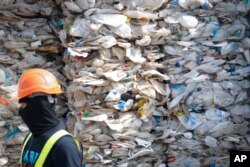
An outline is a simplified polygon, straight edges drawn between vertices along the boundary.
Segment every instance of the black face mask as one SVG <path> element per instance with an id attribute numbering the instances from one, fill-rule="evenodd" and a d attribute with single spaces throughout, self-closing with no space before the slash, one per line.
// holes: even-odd
<path id="1" fill-rule="evenodd" d="M 19 109 L 19 113 L 24 122 L 28 127 L 34 136 L 38 136 L 53 128 L 57 126 L 60 122 L 56 115 L 55 110 L 55 98 L 51 96 L 35 96 L 37 97 L 30 98 L 26 98 L 22 99 L 19 101 L 22 105 Z"/>

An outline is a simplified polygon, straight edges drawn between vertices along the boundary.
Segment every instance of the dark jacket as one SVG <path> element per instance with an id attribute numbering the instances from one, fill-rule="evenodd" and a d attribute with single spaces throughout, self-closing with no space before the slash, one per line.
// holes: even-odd
<path id="1" fill-rule="evenodd" d="M 45 161 L 44 166 L 47 167 L 81 167 L 82 157 L 82 153 L 83 152 L 78 149 L 74 140 L 71 136 L 64 136 L 58 140 L 52 148 Z M 57 131 L 62 129 L 62 126 L 58 126 L 53 129 L 52 129 L 45 133 L 37 137 L 32 136 L 25 146 L 22 157 L 22 166 L 25 167 L 33 167 L 35 164 L 37 160 L 44 145 L 51 135 L 52 135 Z"/>
<path id="2" fill-rule="evenodd" d="M 29 128 L 32 133 L 32 137 L 30 139 L 27 143 L 23 151 L 22 160 L 22 167 L 33 167 L 35 164 L 45 144 L 50 137 L 56 132 L 64 128 L 63 124 L 59 120 L 56 116 L 55 111 L 55 101 L 47 96 L 37 96 L 39 97 L 28 98 L 20 100 L 20 104 L 26 104 L 20 106 L 24 106 L 19 109 L 19 113 L 23 120 Z M 82 167 L 82 161 L 83 155 L 81 150 L 79 150 L 72 136 L 67 135 L 62 137 L 55 143 L 47 157 L 44 164 L 44 167 Z"/>

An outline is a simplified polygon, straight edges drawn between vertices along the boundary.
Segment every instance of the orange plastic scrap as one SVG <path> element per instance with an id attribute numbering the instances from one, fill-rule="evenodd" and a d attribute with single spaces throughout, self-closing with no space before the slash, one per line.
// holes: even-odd
<path id="1" fill-rule="evenodd" d="M 0 103 L 4 105 L 4 106 L 8 106 L 9 105 L 9 101 L 2 97 L 0 97 Z"/>
<path id="2" fill-rule="evenodd" d="M 167 162 L 172 162 L 176 161 L 176 157 L 172 156 L 171 156 L 167 158 Z"/>

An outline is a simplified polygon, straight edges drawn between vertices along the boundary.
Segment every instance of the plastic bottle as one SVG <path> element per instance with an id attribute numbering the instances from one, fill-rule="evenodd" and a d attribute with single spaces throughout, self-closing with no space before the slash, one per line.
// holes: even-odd
<path id="1" fill-rule="evenodd" d="M 212 148 L 214 148 L 218 147 L 217 143 L 217 139 L 214 138 L 210 136 L 206 136 L 205 140 L 205 144 Z"/>
<path id="2" fill-rule="evenodd" d="M 28 46 L 28 43 L 24 42 L 20 42 L 10 41 L 9 42 L 5 42 L 4 44 L 4 48 L 5 47 L 9 49 L 13 49 L 24 48 Z"/>
<path id="3" fill-rule="evenodd" d="M 190 112 L 188 119 L 187 126 L 188 124 L 188 129 L 192 130 L 195 129 L 200 125 L 205 122 L 204 116 L 203 115 L 198 113 Z"/>
<path id="4" fill-rule="evenodd" d="M 186 87 L 182 84 L 175 84 L 171 85 L 171 96 L 174 98 L 181 94 L 182 93 L 184 93 L 186 89 Z"/>
<path id="5" fill-rule="evenodd" d="M 235 73 L 240 75 L 241 76 L 246 77 L 250 75 L 250 65 L 245 65 L 247 66 L 244 66 L 241 68 L 235 71 Z"/>
<path id="6" fill-rule="evenodd" d="M 234 51 L 238 48 L 238 45 L 234 42 L 230 42 L 232 43 L 222 46 L 221 51 L 221 55 L 226 55 Z"/>
<path id="7" fill-rule="evenodd" d="M 212 108 L 208 110 L 207 110 L 205 114 L 206 118 L 210 120 L 221 120 L 226 118 L 230 116 L 230 113 L 223 111 L 217 108 Z"/>
<path id="8" fill-rule="evenodd" d="M 185 128 L 189 130 L 193 130 L 197 128 L 200 125 L 205 122 L 205 121 L 204 117 L 200 114 L 195 113 L 191 112 L 189 115 L 189 117 L 188 117 L 182 112 L 178 112 L 176 113 L 175 113 L 177 117 L 181 123 Z"/>
<path id="9" fill-rule="evenodd" d="M 21 131 L 17 128 L 15 128 L 15 129 L 7 133 L 9 134 L 6 135 L 6 139 L 9 139 L 13 137 L 18 133 Z"/>
<path id="10" fill-rule="evenodd" d="M 197 52 L 184 51 L 186 52 L 183 52 L 183 55 L 184 59 L 193 61 L 197 63 L 198 64 L 200 64 L 202 60 L 201 54 L 200 56 Z"/>
<path id="11" fill-rule="evenodd" d="M 229 109 L 230 113 L 233 115 L 248 116 L 249 118 L 250 112 L 250 105 L 247 104 L 243 105 L 238 104 L 236 105 L 230 106 Z"/>

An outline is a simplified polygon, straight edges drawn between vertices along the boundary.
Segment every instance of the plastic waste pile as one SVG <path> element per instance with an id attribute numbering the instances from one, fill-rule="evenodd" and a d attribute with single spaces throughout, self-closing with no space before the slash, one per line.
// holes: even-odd
<path id="1" fill-rule="evenodd" d="M 69 131 L 79 138 L 84 148 L 84 160 L 85 166 L 149 167 L 180 166 L 229 166 L 229 150 L 233 149 L 244 150 L 250 149 L 249 121 L 250 115 L 250 105 L 249 96 L 250 82 L 248 78 L 250 74 L 250 26 L 247 17 L 250 7 L 250 0 L 232 0 L 228 1 L 216 0 L 123 0 L 119 1 L 111 0 L 88 0 L 24 1 L 5 0 L 0 3 L 1 22 L 0 23 L 1 95 L 11 97 L 18 77 L 23 70 L 37 66 L 51 70 L 59 79 L 65 90 L 65 100 L 62 96 L 57 108 L 58 115 L 67 115 L 66 124 Z M 9 112 L 11 107 L 0 106 L 1 118 L 1 140 L 0 165 L 15 166 L 18 162 L 21 142 L 28 130 L 22 123 L 16 112 Z M 67 99 L 67 104 L 62 102 Z M 63 52 L 63 56 L 57 55 Z"/>

